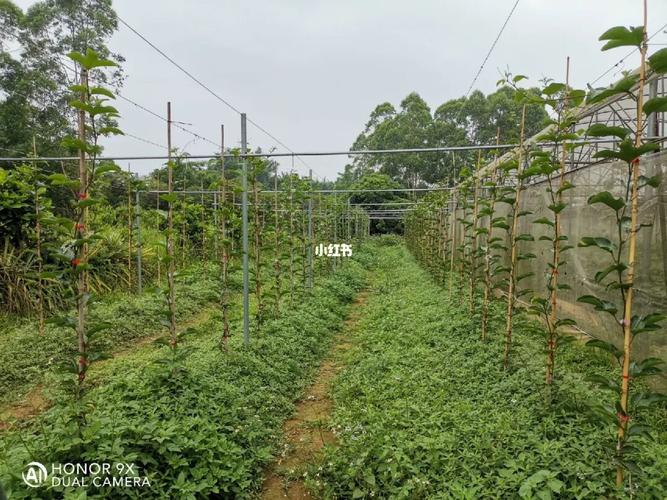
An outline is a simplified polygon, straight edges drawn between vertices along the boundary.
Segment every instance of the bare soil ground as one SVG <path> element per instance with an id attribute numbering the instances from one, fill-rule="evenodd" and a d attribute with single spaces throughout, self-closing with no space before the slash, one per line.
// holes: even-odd
<path id="1" fill-rule="evenodd" d="M 284 443 L 282 452 L 268 470 L 260 497 L 265 500 L 302 499 L 312 499 L 305 486 L 303 473 L 307 466 L 317 461 L 324 446 L 334 444 L 335 440 L 328 424 L 333 407 L 333 401 L 330 394 L 330 383 L 345 364 L 345 353 L 353 346 L 350 334 L 358 321 L 368 294 L 362 291 L 356 299 L 341 331 L 335 338 L 333 346 L 329 354 L 320 366 L 313 383 L 306 391 L 304 397 L 297 403 L 293 416 L 283 424 Z"/>

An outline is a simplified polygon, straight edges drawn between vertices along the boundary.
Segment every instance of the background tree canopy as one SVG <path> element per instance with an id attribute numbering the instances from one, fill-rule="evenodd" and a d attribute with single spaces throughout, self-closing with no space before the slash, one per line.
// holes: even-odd
<path id="1" fill-rule="evenodd" d="M 427 103 L 414 91 L 401 102 L 398 110 L 389 102 L 381 103 L 373 110 L 365 127 L 352 146 L 352 150 L 396 149 L 493 144 L 500 128 L 500 143 L 513 143 L 519 140 L 518 134 L 522 105 L 514 99 L 515 91 L 509 88 L 502 88 L 486 96 L 479 90 L 472 92 L 469 97 L 449 100 L 432 112 Z M 425 184 L 444 183 L 453 184 L 463 166 L 475 162 L 474 154 L 468 153 L 446 154 L 425 153 L 421 154 L 381 155 L 356 157 L 339 179 L 348 184 L 368 172 L 375 171 L 385 174 L 404 185 L 414 187 Z M 526 117 L 526 137 L 541 131 L 548 116 L 543 107 L 536 104 L 528 106 Z"/>

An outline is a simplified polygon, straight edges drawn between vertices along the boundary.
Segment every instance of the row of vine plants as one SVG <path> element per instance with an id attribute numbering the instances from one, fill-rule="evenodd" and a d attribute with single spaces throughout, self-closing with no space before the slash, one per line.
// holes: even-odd
<path id="1" fill-rule="evenodd" d="M 639 201 L 642 189 L 659 186 L 661 178 L 643 173 L 642 157 L 660 150 L 660 144 L 647 138 L 647 119 L 651 114 L 667 111 L 667 97 L 645 98 L 648 76 L 667 75 L 667 48 L 647 56 L 646 11 L 643 26 L 611 28 L 600 36 L 604 51 L 620 47 L 634 47 L 640 53 L 640 70 L 628 73 L 607 89 L 586 91 L 569 86 L 569 59 L 565 82 L 546 81 L 538 91 L 521 87 L 526 76 L 507 74 L 498 84 L 511 87 L 524 107 L 519 126 L 520 145 L 515 151 L 498 158 L 498 152 L 462 170 L 459 185 L 448 191 L 430 195 L 406 220 L 406 240 L 413 253 L 460 302 L 467 300 L 482 343 L 493 337 L 490 304 L 497 299 L 505 302 L 505 324 L 495 326 L 502 331 L 503 359 L 499 361 L 505 371 L 512 370 L 513 325 L 516 315 L 526 311 L 540 318 L 544 327 L 545 400 L 551 404 L 558 394 L 553 389 L 558 380 L 557 349 L 574 338 L 571 331 L 577 322 L 559 307 L 559 295 L 571 287 L 562 277 L 568 265 L 568 256 L 575 248 L 599 251 L 600 268 L 591 278 L 601 290 L 612 291 L 616 301 L 585 294 L 576 300 L 602 315 L 611 315 L 618 328 L 615 342 L 591 337 L 586 344 L 609 353 L 617 367 L 617 377 L 593 376 L 590 382 L 608 391 L 609 398 L 589 409 L 600 424 L 615 429 L 616 445 L 613 451 L 616 488 L 628 487 L 628 476 L 637 471 L 632 458 L 640 450 L 642 438 L 652 438 L 640 415 L 663 404 L 667 397 L 650 389 L 645 379 L 661 372 L 662 359 L 651 357 L 639 360 L 632 350 L 637 336 L 663 334 L 664 310 L 636 313 L 635 294 L 636 270 L 641 259 L 651 258 L 638 252 L 637 235 L 645 226 L 639 219 Z M 611 163 L 622 172 L 624 180 L 620 197 L 606 190 L 591 194 L 587 204 L 606 208 L 612 214 L 616 228 L 611 235 L 591 235 L 571 242 L 561 220 L 568 209 L 567 192 L 575 187 L 568 178 L 568 159 L 587 139 L 612 138 L 617 147 L 599 150 L 593 157 Z M 616 98 L 630 99 L 636 106 L 635 126 L 596 124 L 578 129 L 582 106 L 594 105 Z M 538 104 L 549 110 L 549 121 L 534 142 L 552 144 L 548 149 L 538 148 L 524 137 L 526 105 Z M 536 255 L 528 250 L 543 245 L 549 256 L 544 274 L 544 288 L 536 291 L 524 285 L 534 272 L 521 272 Z M 548 205 L 546 216 L 538 217 L 523 208 L 523 194 L 530 184 L 534 190 L 543 185 Z M 547 228 L 536 243 L 533 233 L 520 231 L 535 223 Z"/>

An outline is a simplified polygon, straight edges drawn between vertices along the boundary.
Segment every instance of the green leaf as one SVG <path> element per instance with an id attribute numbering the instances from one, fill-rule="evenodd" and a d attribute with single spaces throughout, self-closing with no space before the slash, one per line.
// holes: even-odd
<path id="1" fill-rule="evenodd" d="M 49 175 L 48 180 L 50 180 L 52 185 L 57 186 L 64 186 L 74 188 L 79 185 L 79 180 L 75 179 L 70 179 L 67 175 L 60 173 L 56 173 Z"/>
<path id="2" fill-rule="evenodd" d="M 539 224 L 543 224 L 554 227 L 555 223 L 553 221 L 547 218 L 540 218 L 535 220 L 534 219 L 533 223 Z"/>
<path id="3" fill-rule="evenodd" d="M 118 128 L 114 126 L 104 126 L 106 127 L 102 127 L 97 131 L 101 135 L 107 136 L 114 135 L 125 135 L 123 131 Z"/>
<path id="4" fill-rule="evenodd" d="M 618 264 L 613 264 L 602 270 L 596 273 L 594 279 L 596 283 L 601 283 L 606 277 L 610 273 L 615 271 L 618 272 L 618 271 L 623 272 L 627 267 L 623 262 Z"/>
<path id="5" fill-rule="evenodd" d="M 76 204 L 76 206 L 80 208 L 89 207 L 98 203 L 100 201 L 93 198 L 87 198 L 85 199 L 79 200 Z"/>
<path id="6" fill-rule="evenodd" d="M 555 327 L 568 326 L 573 326 L 577 324 L 575 320 L 570 318 L 562 318 L 564 319 L 560 319 L 555 322 Z"/>
<path id="7" fill-rule="evenodd" d="M 587 202 L 590 205 L 598 203 L 602 203 L 609 207 L 617 212 L 626 206 L 626 202 L 621 198 L 615 198 L 609 191 L 604 191 L 591 196 Z"/>
<path id="8" fill-rule="evenodd" d="M 101 175 L 110 172 L 120 172 L 121 170 L 119 166 L 115 164 L 111 163 L 107 163 L 97 167 L 95 170 L 96 175 Z"/>
<path id="9" fill-rule="evenodd" d="M 661 175 L 659 174 L 651 177 L 647 177 L 640 174 L 639 181 L 639 188 L 647 186 L 654 188 L 659 187 L 661 182 Z M 651 226 L 651 223 L 646 226 Z"/>
<path id="10" fill-rule="evenodd" d="M 616 26 L 608 30 L 601 35 L 598 40 L 608 42 L 600 49 L 603 51 L 618 47 L 627 46 L 640 47 L 644 38 L 644 30 L 643 26 L 628 27 L 620 26 Z"/>
<path id="11" fill-rule="evenodd" d="M 575 187 L 570 181 L 565 180 L 562 185 L 562 186 L 557 189 L 556 193 L 559 194 L 564 192 Z"/>
<path id="12" fill-rule="evenodd" d="M 645 102 L 643 106 L 643 110 L 646 115 L 649 115 L 656 112 L 662 112 L 667 111 L 667 97 L 655 97 Z"/>
<path id="13" fill-rule="evenodd" d="M 586 130 L 586 135 L 594 137 L 608 137 L 613 136 L 617 137 L 621 139 L 625 139 L 631 131 L 619 126 L 610 126 L 598 123 L 593 125 Z"/>
<path id="14" fill-rule="evenodd" d="M 618 383 L 603 376 L 596 374 L 586 376 L 586 380 L 596 385 L 614 392 L 618 391 L 619 388 Z M 594 345 L 590 347 L 600 347 Z M 604 350 L 608 350 L 607 348 L 603 348 Z"/>
<path id="15" fill-rule="evenodd" d="M 542 91 L 542 93 L 548 96 L 552 96 L 566 89 L 566 85 L 562 83 L 553 82 L 546 86 Z"/>
<path id="16" fill-rule="evenodd" d="M 83 69 L 89 70 L 100 67 L 109 67 L 118 66 L 118 64 L 112 61 L 100 58 L 96 52 L 89 48 L 88 48 L 85 55 L 79 52 L 74 51 L 69 53 L 68 57 L 79 64 Z"/>
<path id="17" fill-rule="evenodd" d="M 667 319 L 666 315 L 658 313 L 653 313 L 643 316 L 633 316 L 631 324 L 631 329 L 634 335 L 645 332 L 659 330 L 661 329 L 661 325 L 659 323 Z"/>
<path id="18" fill-rule="evenodd" d="M 619 150 L 602 150 L 597 152 L 594 156 L 594 158 L 614 159 L 618 159 L 629 163 L 633 161 L 646 153 L 658 151 L 660 148 L 658 144 L 654 143 L 646 143 L 636 148 L 630 139 L 624 139 L 619 145 Z"/>
<path id="19" fill-rule="evenodd" d="M 627 434 L 630 437 L 635 437 L 642 436 L 647 438 L 652 439 L 651 432 L 652 428 L 650 426 L 641 424 L 632 424 L 628 427 Z"/>
<path id="20" fill-rule="evenodd" d="M 618 361 L 623 355 L 623 351 L 619 349 L 613 344 L 603 341 L 599 339 L 592 339 L 594 340 L 589 340 L 586 344 L 587 347 L 591 347 L 601 349 L 605 351 L 610 352 Z"/>
<path id="21" fill-rule="evenodd" d="M 178 200 L 178 196 L 174 193 L 166 193 L 168 194 L 164 194 L 160 195 L 160 199 L 165 202 L 170 203 L 174 203 Z"/>
<path id="22" fill-rule="evenodd" d="M 115 95 L 109 90 L 105 88 L 97 86 L 90 89 L 90 93 L 96 95 L 103 95 L 112 99 L 115 99 Z"/>
<path id="23" fill-rule="evenodd" d="M 658 74 L 662 74 L 667 73 L 667 48 L 663 48 L 651 55 L 648 59 L 651 69 Z"/>
<path id="24" fill-rule="evenodd" d="M 563 202 L 559 202 L 561 203 L 553 204 L 549 205 L 548 208 L 555 213 L 559 213 L 568 206 L 567 205 L 567 204 Z"/>
<path id="25" fill-rule="evenodd" d="M 606 251 L 613 255 L 613 254 L 618 248 L 616 244 L 612 242 L 608 239 L 603 237 L 583 237 L 580 242 L 578 246 L 581 247 L 587 247 L 594 246 Z"/>
<path id="26" fill-rule="evenodd" d="M 600 299 L 592 295 L 585 295 L 578 298 L 577 299 L 578 302 L 586 303 L 590 304 L 594 306 L 595 310 L 600 311 L 606 312 L 612 315 L 615 315 L 617 311 L 616 305 L 612 302 Z"/>
<path id="27" fill-rule="evenodd" d="M 631 74 L 626 76 L 607 89 L 592 91 L 589 95 L 587 101 L 588 104 L 593 104 L 601 102 L 616 95 L 621 94 L 629 93 L 634 86 L 636 85 L 639 79 L 639 75 L 635 74 Z"/>

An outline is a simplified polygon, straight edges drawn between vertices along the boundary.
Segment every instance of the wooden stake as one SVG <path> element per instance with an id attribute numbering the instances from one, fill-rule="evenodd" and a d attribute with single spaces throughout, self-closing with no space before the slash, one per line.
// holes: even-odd
<path id="1" fill-rule="evenodd" d="M 551 306 L 548 324 L 549 335 L 547 349 L 547 359 L 545 379 L 547 386 L 552 385 L 554 376 L 557 335 L 556 327 L 557 317 L 557 308 L 558 304 L 557 299 L 561 242 L 561 211 L 556 211 L 554 221 L 554 236 L 552 258 L 553 256 L 550 283 L 550 298 Z M 558 189 L 555 201 L 557 206 L 562 202 L 563 196 L 561 190 L 565 181 L 565 174 L 567 155 L 567 142 L 563 140 L 560 163 L 560 171 Z M 569 90 L 569 77 L 570 59 L 568 55 L 566 62 L 566 77 L 565 88 L 566 96 L 563 102 L 563 109 L 560 114 L 567 119 L 568 100 L 567 93 Z M 551 195 L 553 198 L 553 191 Z"/>
<path id="2" fill-rule="evenodd" d="M 458 201 L 458 194 L 455 190 L 454 195 L 454 202 L 452 212 L 451 231 L 452 235 L 451 240 L 451 245 L 449 273 L 449 285 L 448 296 L 451 301 L 453 290 L 454 270 L 454 266 L 456 251 L 456 246 L 457 226 L 456 213 Z"/>
<path id="3" fill-rule="evenodd" d="M 160 247 L 159 244 L 156 248 L 157 266 L 157 282 L 160 283 L 161 281 L 161 261 L 160 263 L 161 257 Z M 160 193 L 159 195 L 160 187 L 160 175 L 158 169 L 157 174 L 157 182 L 156 205 L 156 211 L 159 211 L 160 207 Z M 155 219 L 157 220 L 158 229 L 159 231 L 159 217 Z"/>
<path id="4" fill-rule="evenodd" d="M 492 195 L 490 199 L 489 210 L 487 229 L 485 252 L 484 283 L 484 292 L 481 327 L 481 338 L 483 341 L 487 339 L 488 333 L 489 307 L 491 296 L 492 285 L 491 280 L 491 250 L 489 241 L 493 239 L 493 220 L 495 212 L 495 205 L 497 193 L 496 178 L 497 165 L 495 164 L 497 160 L 497 150 L 495 151 L 493 167 L 490 173 L 490 178 L 492 185 Z M 497 128 L 496 141 L 496 145 L 499 146 L 500 128 Z"/>
<path id="5" fill-rule="evenodd" d="M 85 380 L 88 361 L 87 353 L 88 345 L 86 330 L 88 291 L 88 271 L 79 271 L 77 277 L 77 323 L 76 328 L 78 344 L 78 352 L 79 356 L 77 365 L 78 379 L 76 394 L 77 402 L 83 397 L 83 385 Z M 88 198 L 88 169 L 86 159 L 86 153 L 83 149 L 79 149 L 79 189 L 77 202 Z M 87 240 L 89 235 L 88 224 L 88 207 L 81 208 L 76 226 L 76 239 Z M 86 143 L 86 115 L 84 109 L 79 109 L 77 113 L 78 123 L 78 138 L 81 143 Z M 74 267 L 87 264 L 88 256 L 88 243 L 83 243 L 78 250 Z M 81 68 L 80 83 L 83 88 L 88 88 L 88 70 Z M 85 104 L 88 100 L 87 89 L 81 92 L 81 101 Z"/>
<path id="6" fill-rule="evenodd" d="M 132 221 L 132 201 L 131 178 L 130 164 L 128 164 L 127 177 L 127 201 L 128 217 L 127 221 L 128 235 L 128 254 L 127 259 L 128 281 L 128 290 L 132 289 L 132 239 L 133 234 Z"/>
<path id="7" fill-rule="evenodd" d="M 41 247 L 41 214 L 39 190 L 39 179 L 37 165 L 35 160 L 33 160 L 33 174 L 35 177 L 34 194 L 35 212 L 35 220 L 36 256 L 38 279 L 38 310 L 39 334 L 44 335 L 45 327 L 43 285 L 42 275 L 43 269 L 43 261 Z M 33 154 L 33 158 L 37 158 L 36 139 L 34 134 L 32 138 Z"/>
<path id="8" fill-rule="evenodd" d="M 520 196 L 522 189 L 522 184 L 521 176 L 523 168 L 523 147 L 525 136 L 525 124 L 526 106 L 524 103 L 522 111 L 517 171 L 517 184 L 514 204 L 513 207 L 511 233 L 510 237 L 511 247 L 510 267 L 509 276 L 509 286 L 507 300 L 507 311 L 504 354 L 503 365 L 506 371 L 509 367 L 510 354 L 511 348 L 513 324 L 513 316 L 516 297 L 516 289 L 517 247 L 516 234 L 518 230 L 518 214 L 520 210 Z"/>
<path id="9" fill-rule="evenodd" d="M 620 453 L 628 426 L 628 403 L 630 388 L 630 381 L 631 347 L 633 338 L 632 329 L 632 316 L 636 257 L 637 233 L 639 229 L 638 208 L 639 157 L 631 162 L 632 173 L 631 202 L 631 217 L 629 233 L 628 264 L 626 279 L 627 291 L 625 297 L 623 325 L 624 336 L 623 347 L 623 359 L 620 398 L 620 405 L 623 418 L 619 418 L 617 449 Z M 640 52 L 641 60 L 640 67 L 636 114 L 636 126 L 635 147 L 639 148 L 642 144 L 644 92 L 646 77 L 646 56 L 648 43 L 647 36 L 647 0 L 643 1 L 643 40 Z M 618 487 L 622 486 L 624 478 L 623 467 L 619 463 L 616 473 L 616 483 Z"/>
<path id="10" fill-rule="evenodd" d="M 477 228 L 478 208 L 478 201 L 479 179 L 477 173 L 479 172 L 481 164 L 481 150 L 479 150 L 473 188 L 473 208 L 471 234 L 471 254 L 470 285 L 470 296 L 469 298 L 470 314 L 473 315 L 475 311 L 475 299 L 474 295 L 476 284 L 476 268 L 477 260 L 476 256 L 477 248 L 477 236 L 476 232 Z"/>

